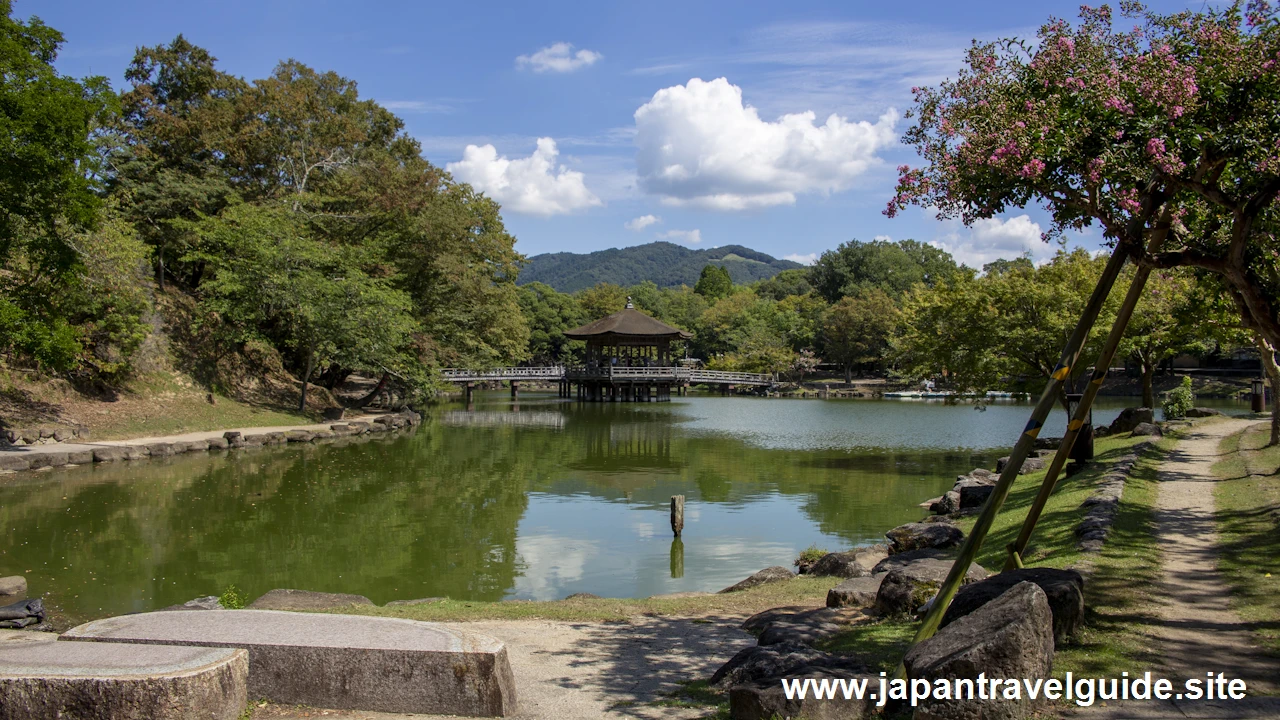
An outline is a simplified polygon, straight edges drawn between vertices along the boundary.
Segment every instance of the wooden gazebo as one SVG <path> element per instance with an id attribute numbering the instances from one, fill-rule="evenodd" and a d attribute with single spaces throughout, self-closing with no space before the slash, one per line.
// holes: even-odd
<path id="1" fill-rule="evenodd" d="M 578 399 L 594 401 L 630 401 L 669 400 L 671 386 L 684 387 L 687 371 L 675 365 L 671 357 L 671 342 L 690 339 L 692 335 L 635 310 L 630 298 L 623 310 L 564 333 L 567 338 L 586 341 L 585 366 L 568 370 L 561 395 L 570 396 L 570 385 L 576 385 Z"/>

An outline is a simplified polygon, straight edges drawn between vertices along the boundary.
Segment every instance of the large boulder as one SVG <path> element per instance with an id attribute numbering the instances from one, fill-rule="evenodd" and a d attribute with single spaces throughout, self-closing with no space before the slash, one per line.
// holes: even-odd
<path id="1" fill-rule="evenodd" d="M 913 550 L 931 548 L 943 549 L 957 546 L 964 540 L 964 533 L 957 527 L 948 523 L 908 523 L 888 531 L 885 535 L 890 541 L 889 554 L 895 554 Z"/>
<path id="2" fill-rule="evenodd" d="M 973 485 L 962 488 L 958 497 L 958 509 L 977 508 L 983 506 L 994 491 L 994 485 Z"/>
<path id="3" fill-rule="evenodd" d="M 1018 472 L 1019 476 L 1042 470 L 1046 467 L 1045 461 L 1041 458 L 1032 456 L 1028 456 L 1024 461 Z M 997 473 L 1003 473 L 1011 458 L 1008 456 L 997 459 L 996 470 Z"/>
<path id="4" fill-rule="evenodd" d="M 751 646 L 740 651 L 714 673 L 709 682 L 714 686 L 735 685 L 756 680 L 782 677 L 799 668 L 812 665 L 823 665 L 835 657 L 801 643 L 785 642 L 766 646 Z"/>
<path id="5" fill-rule="evenodd" d="M 0 605 L 5 605 L 27 599 L 28 585 L 24 576 L 10 576 L 0 578 Z"/>
<path id="6" fill-rule="evenodd" d="M 848 578 L 827 592 L 826 606 L 830 608 L 843 607 L 869 607 L 874 605 L 881 584 L 885 575 L 873 576 Z"/>
<path id="7" fill-rule="evenodd" d="M 1131 431 L 1141 423 L 1154 423 L 1154 413 L 1151 408 L 1143 407 L 1123 409 L 1108 428 L 1110 434 L 1114 434 Z"/>
<path id="8" fill-rule="evenodd" d="M 847 578 L 865 577 L 871 575 L 874 566 L 888 556 L 888 547 L 882 543 L 845 552 L 829 553 L 818 560 L 809 570 L 808 574 L 815 576 L 829 576 Z"/>
<path id="9" fill-rule="evenodd" d="M 945 493 L 928 507 L 930 511 L 941 515 L 947 515 L 957 512 L 961 506 L 962 493 L 952 490 Z"/>
<path id="10" fill-rule="evenodd" d="M 878 588 L 874 606 L 879 615 L 908 615 L 914 613 L 934 596 L 949 573 L 954 561 L 950 559 L 922 557 L 909 562 L 886 567 L 889 571 Z M 964 584 L 981 581 L 989 576 L 986 570 L 977 564 L 972 563 L 963 580 Z"/>
<path id="11" fill-rule="evenodd" d="M 367 597 L 353 594 L 316 592 L 290 589 L 274 589 L 261 596 L 248 605 L 248 609 L 265 610 L 291 610 L 302 611 L 344 608 L 354 605 L 374 605 Z"/>
<path id="12" fill-rule="evenodd" d="M 1163 437 L 1163 432 L 1159 425 L 1152 423 L 1140 423 L 1131 430 L 1131 435 L 1136 436 L 1146 436 Z"/>
<path id="13" fill-rule="evenodd" d="M 735 584 L 720 591 L 720 593 L 737 592 L 768 583 L 790 580 L 795 577 L 795 573 L 782 566 L 774 566 L 764 569 Z"/>
<path id="14" fill-rule="evenodd" d="M 909 650 L 903 662 L 908 678 L 928 681 L 965 679 L 976 680 L 981 673 L 987 678 L 1044 679 L 1050 675 L 1054 650 L 1052 615 L 1045 593 L 1033 582 L 1021 582 L 965 617 L 959 619 Z M 1035 704 L 1022 693 L 1022 700 L 980 700 L 975 692 L 973 699 L 927 700 L 915 709 L 914 720 L 1011 720 L 1029 717 L 1035 710 Z"/>
<path id="15" fill-rule="evenodd" d="M 729 715 L 732 720 L 773 720 L 777 718 L 806 718 L 812 720 L 856 720 L 871 716 L 875 708 L 869 697 L 871 691 L 878 687 L 879 678 L 866 673 L 857 674 L 843 670 L 811 666 L 797 669 L 788 673 L 788 679 L 822 681 L 856 680 L 867 685 L 862 699 L 846 699 L 838 688 L 834 699 L 815 699 L 810 689 L 803 700 L 799 697 L 788 699 L 782 688 L 780 678 L 762 679 L 733 686 L 729 693 Z"/>
<path id="16" fill-rule="evenodd" d="M 1186 417 L 1191 418 L 1200 418 L 1223 415 L 1221 411 L 1215 409 L 1203 407 L 1193 407 L 1186 412 Z"/>
<path id="17" fill-rule="evenodd" d="M 758 644 L 764 646 L 790 642 L 809 645 L 830 638 L 844 631 L 859 614 L 855 611 L 829 608 L 793 607 L 783 607 L 764 611 L 744 621 L 742 628 L 758 635 Z"/>
<path id="18" fill-rule="evenodd" d="M 972 613 L 1022 582 L 1033 582 L 1045 593 L 1052 615 L 1055 644 L 1060 644 L 1078 630 L 1084 614 L 1084 579 L 1078 571 L 1047 568 L 1025 568 L 1001 572 L 982 581 L 960 587 L 941 622 L 944 627 Z"/>

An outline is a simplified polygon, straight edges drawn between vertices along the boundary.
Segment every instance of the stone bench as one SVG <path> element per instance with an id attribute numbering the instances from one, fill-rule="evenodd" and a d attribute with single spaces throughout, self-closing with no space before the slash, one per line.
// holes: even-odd
<path id="1" fill-rule="evenodd" d="M 103 619 L 74 628 L 61 637 L 68 640 L 242 648 L 249 651 L 248 695 L 286 704 L 303 704 L 316 707 L 389 712 L 499 717 L 515 713 L 515 686 L 505 646 L 493 638 L 435 624 L 394 618 L 259 610 L 202 612 L 153 612 Z"/>
<path id="2" fill-rule="evenodd" d="M 53 634 L 0 629 L 0 719 L 74 717 L 98 717 L 128 720 L 179 720 L 196 717 L 212 720 L 235 720 L 241 716 L 247 701 L 248 653 L 241 649 L 57 642 Z"/>

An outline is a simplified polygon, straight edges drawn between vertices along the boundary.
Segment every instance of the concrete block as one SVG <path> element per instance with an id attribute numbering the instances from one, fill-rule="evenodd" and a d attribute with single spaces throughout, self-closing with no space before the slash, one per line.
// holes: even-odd
<path id="1" fill-rule="evenodd" d="M 248 653 L 242 649 L 57 642 L 53 634 L 0 630 L 0 720 L 14 720 L 30 718 L 108 718 L 124 720 L 177 720 L 191 718 L 234 720 L 242 715 L 247 699 Z"/>
<path id="2" fill-rule="evenodd" d="M 249 651 L 249 696 L 282 703 L 370 711 L 498 717 L 516 712 L 515 686 L 505 646 L 493 638 L 438 624 L 392 618 L 258 610 L 214 612 L 153 612 L 103 619 L 74 628 L 61 637 L 68 640 L 242 648 Z"/>

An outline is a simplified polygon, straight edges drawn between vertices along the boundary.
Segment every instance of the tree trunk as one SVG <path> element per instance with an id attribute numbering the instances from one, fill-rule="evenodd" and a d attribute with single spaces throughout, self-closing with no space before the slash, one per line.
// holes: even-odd
<path id="1" fill-rule="evenodd" d="M 1270 383 L 1271 405 L 1271 431 L 1268 446 L 1280 445 L 1280 366 L 1276 364 L 1274 347 L 1258 332 L 1255 336 L 1260 353 L 1263 370 Z"/>
<path id="2" fill-rule="evenodd" d="M 1143 360 L 1142 363 L 1142 387 L 1143 407 L 1151 408 L 1155 408 L 1155 400 L 1153 386 L 1153 378 L 1157 368 L 1156 364 Z"/>
<path id="3" fill-rule="evenodd" d="M 850 385 L 852 382 L 852 363 L 847 363 L 844 367 L 845 381 L 846 385 Z"/>
<path id="4" fill-rule="evenodd" d="M 308 347 L 306 366 L 302 379 L 301 394 L 299 408 L 299 412 L 305 412 L 306 408 L 308 384 L 309 380 L 314 368 L 314 343 Z"/>
<path id="5" fill-rule="evenodd" d="M 353 407 L 363 407 L 374 400 L 385 388 L 390 378 L 390 374 L 384 371 L 376 386 L 372 391 L 362 398 L 356 401 Z"/>

